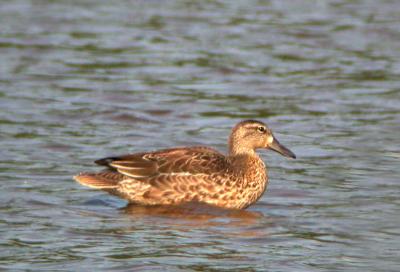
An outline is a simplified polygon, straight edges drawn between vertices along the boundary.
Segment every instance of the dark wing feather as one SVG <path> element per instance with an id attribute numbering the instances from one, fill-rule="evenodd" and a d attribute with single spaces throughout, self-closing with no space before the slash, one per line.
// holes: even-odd
<path id="1" fill-rule="evenodd" d="M 116 170 L 120 173 L 137 179 L 147 178 L 160 175 L 171 175 L 180 173 L 201 174 L 210 174 L 222 171 L 228 167 L 228 163 L 225 156 L 213 149 L 205 147 L 189 147 L 185 148 L 178 148 L 161 150 L 156 152 L 131 154 L 118 157 L 112 157 L 106 158 L 96 161 L 97 164 L 107 166 Z"/>

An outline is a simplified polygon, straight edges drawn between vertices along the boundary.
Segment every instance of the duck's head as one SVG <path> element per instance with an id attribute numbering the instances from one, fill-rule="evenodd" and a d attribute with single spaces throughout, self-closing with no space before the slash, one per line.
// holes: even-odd
<path id="1" fill-rule="evenodd" d="M 259 121 L 253 120 L 246 120 L 237 124 L 232 130 L 229 140 L 229 147 L 231 155 L 247 153 L 253 153 L 257 149 L 271 149 L 287 157 L 296 158 L 295 154 L 287 148 L 281 144 L 279 142 L 273 134 L 270 128 L 264 123 Z"/>

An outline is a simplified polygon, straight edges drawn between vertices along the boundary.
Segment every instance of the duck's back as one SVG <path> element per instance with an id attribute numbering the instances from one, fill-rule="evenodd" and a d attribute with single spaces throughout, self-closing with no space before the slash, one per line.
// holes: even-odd
<path id="1" fill-rule="evenodd" d="M 116 157 L 109 157 L 95 161 L 99 165 L 107 166 L 109 169 L 117 171 L 122 174 L 135 179 L 145 179 L 151 177 L 162 175 L 174 175 L 180 173 L 193 174 L 197 174 L 201 173 L 206 174 L 215 173 L 227 168 L 229 165 L 225 156 L 216 150 L 208 147 L 197 146 L 195 147 L 187 147 L 159 150 L 160 151 L 130 154 Z"/>

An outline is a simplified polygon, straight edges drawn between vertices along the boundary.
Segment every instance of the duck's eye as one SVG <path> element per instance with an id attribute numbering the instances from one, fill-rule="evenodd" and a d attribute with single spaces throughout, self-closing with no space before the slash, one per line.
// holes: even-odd
<path id="1" fill-rule="evenodd" d="M 261 126 L 260 125 L 257 129 L 259 132 L 264 133 L 266 131 L 265 127 Z"/>

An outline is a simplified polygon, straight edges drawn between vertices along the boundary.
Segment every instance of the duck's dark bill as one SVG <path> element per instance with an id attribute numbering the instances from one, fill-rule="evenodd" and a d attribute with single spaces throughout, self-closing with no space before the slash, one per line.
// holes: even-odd
<path id="1" fill-rule="evenodd" d="M 277 141 L 275 137 L 274 136 L 273 141 L 269 146 L 269 148 L 283 155 L 284 156 L 289 157 L 295 159 L 296 157 L 296 155 L 291 151 L 287 148 L 281 144 L 280 144 L 278 140 Z"/>

